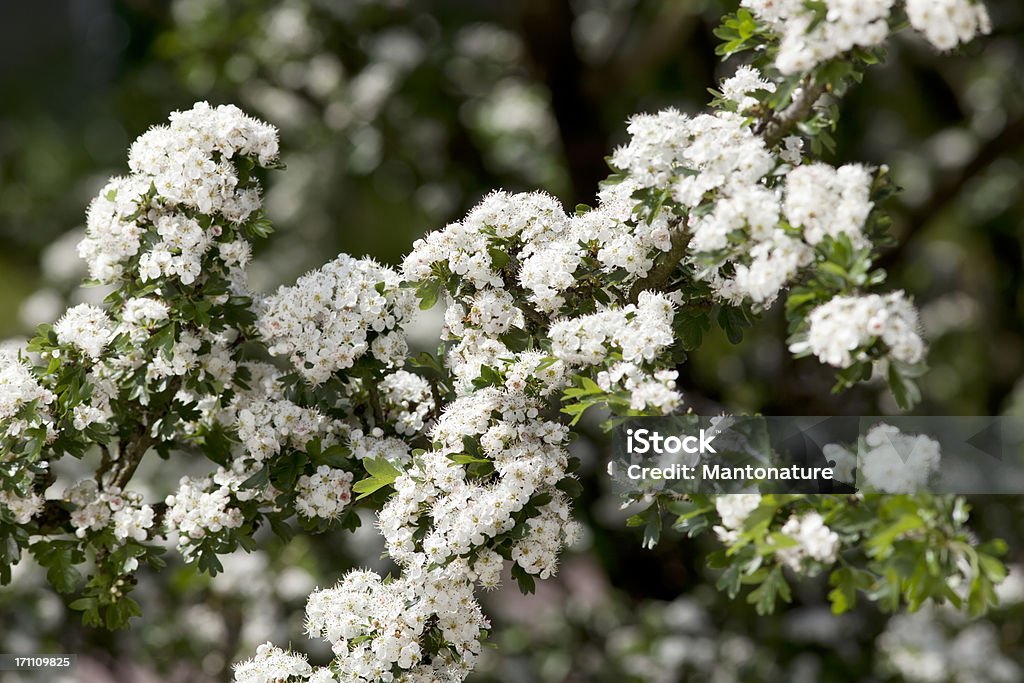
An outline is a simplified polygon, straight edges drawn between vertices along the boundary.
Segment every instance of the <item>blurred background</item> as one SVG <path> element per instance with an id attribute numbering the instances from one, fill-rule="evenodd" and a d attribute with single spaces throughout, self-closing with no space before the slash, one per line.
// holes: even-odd
<path id="1" fill-rule="evenodd" d="M 715 58 L 713 29 L 736 0 L 52 0 L 0 3 L 0 340 L 23 337 L 73 303 L 102 297 L 102 292 L 77 287 L 85 269 L 75 253 L 87 203 L 109 176 L 126 173 L 126 148 L 138 134 L 195 101 L 231 102 L 279 127 L 286 171 L 271 175 L 265 203 L 277 230 L 252 265 L 253 287 L 268 291 L 344 251 L 397 264 L 417 236 L 461 217 L 489 189 L 548 190 L 570 206 L 590 202 L 606 170 L 604 158 L 623 139 L 628 115 L 671 105 L 695 113 L 711 99 L 706 90 L 732 69 Z M 1003 588 L 1006 606 L 989 619 L 972 623 L 939 608 L 892 619 L 865 605 L 839 619 L 828 614 L 824 581 L 801 582 L 792 607 L 769 619 L 720 595 L 703 560 L 710 542 L 669 537 L 647 552 L 602 484 L 599 429 L 575 446 L 591 472 L 579 513 L 590 531 L 559 574 L 528 601 L 511 589 L 483 596 L 499 648 L 487 652 L 476 681 L 1019 681 L 1024 663 L 1024 579 L 1016 572 Z M 931 415 L 1024 413 L 1024 173 L 1024 6 L 1017 0 L 988 0 L 996 31 L 955 54 L 940 55 L 911 35 L 892 40 L 888 64 L 873 70 L 842 104 L 837 150 L 826 161 L 888 164 L 902 192 L 888 204 L 898 245 L 881 258 L 893 285 L 915 296 L 932 349 L 919 412 Z M 379 565 L 380 546 L 368 515 L 361 532 L 300 539 L 226 561 L 227 574 L 210 581 L 177 562 L 159 576 L 142 573 L 137 592 L 145 614 L 130 631 L 113 634 L 83 629 L 27 562 L 18 568 L 14 585 L 0 590 L 0 652 L 79 652 L 74 681 L 229 681 L 229 665 L 267 639 L 304 649 L 319 663 L 330 653 L 302 636 L 303 599 L 315 585 L 329 585 L 354 564 Z M 679 370 L 693 406 L 780 414 L 887 414 L 896 406 L 874 385 L 831 396 L 831 374 L 810 360 L 792 361 L 786 352 L 784 322 L 778 312 L 767 315 L 738 347 L 716 335 Z M 1023 561 L 1024 505 L 1014 497 L 973 500 L 978 535 L 1005 537 Z M 143 470 L 132 487 L 154 490 Z"/>

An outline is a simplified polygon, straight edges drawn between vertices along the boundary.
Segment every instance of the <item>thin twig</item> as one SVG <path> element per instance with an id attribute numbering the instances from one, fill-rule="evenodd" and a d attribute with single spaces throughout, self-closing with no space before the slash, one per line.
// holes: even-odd
<path id="1" fill-rule="evenodd" d="M 638 299 L 641 292 L 648 290 L 662 290 L 685 255 L 690 239 L 690 235 L 681 225 L 677 224 L 671 230 L 671 245 L 670 250 L 660 257 L 659 261 L 649 272 L 647 276 L 637 281 L 630 290 L 629 299 L 631 303 L 635 303 Z"/>
<path id="2" fill-rule="evenodd" d="M 380 400 L 379 392 L 376 384 L 371 377 L 367 376 L 363 380 L 366 385 L 373 416 L 376 422 L 376 426 L 381 427 L 385 424 L 384 416 Z"/>
<path id="3" fill-rule="evenodd" d="M 805 119 L 815 104 L 825 92 L 827 86 L 823 83 L 814 81 L 810 75 L 805 78 L 800 91 L 790 105 L 781 111 L 776 112 L 761 123 L 757 130 L 763 137 L 769 147 L 776 145 L 799 123 Z"/>

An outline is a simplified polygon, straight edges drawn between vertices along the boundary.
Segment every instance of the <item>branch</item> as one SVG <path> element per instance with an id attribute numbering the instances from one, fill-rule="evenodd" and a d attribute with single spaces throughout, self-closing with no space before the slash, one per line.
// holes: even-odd
<path id="1" fill-rule="evenodd" d="M 608 144 L 609 135 L 599 114 L 598 104 L 585 86 L 587 71 L 576 49 L 573 33 L 575 15 L 570 0 L 520 0 L 517 6 L 520 36 L 527 50 L 533 67 L 550 92 L 552 112 L 557 124 L 569 172 L 572 188 L 571 205 L 591 199 L 608 172 L 604 160 Z"/>
<path id="2" fill-rule="evenodd" d="M 373 416 L 377 427 L 383 428 L 385 421 L 383 411 L 377 386 L 368 373 L 364 378 L 364 382 L 366 386 Z"/>
<path id="3" fill-rule="evenodd" d="M 690 239 L 689 233 L 676 223 L 671 233 L 671 249 L 663 255 L 655 266 L 649 272 L 647 276 L 637 281 L 630 290 L 629 299 L 630 303 L 636 303 L 641 292 L 649 290 L 661 290 L 666 286 L 671 276 L 685 255 Z"/>
<path id="4" fill-rule="evenodd" d="M 802 84 L 800 91 L 787 108 L 774 113 L 760 123 L 755 131 L 761 134 L 770 148 L 778 143 L 799 123 L 807 117 L 814 105 L 826 90 L 826 84 L 819 82 L 815 82 L 812 75 L 808 75 Z"/>

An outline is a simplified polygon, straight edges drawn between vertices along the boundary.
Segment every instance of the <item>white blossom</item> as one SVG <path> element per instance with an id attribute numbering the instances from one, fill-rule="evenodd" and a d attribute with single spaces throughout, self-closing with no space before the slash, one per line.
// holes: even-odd
<path id="1" fill-rule="evenodd" d="M 864 448 L 857 449 L 857 488 L 889 493 L 912 493 L 926 489 L 929 479 L 938 469 L 941 457 L 941 449 L 937 441 L 925 435 L 904 434 L 895 426 L 883 423 L 873 426 L 864 437 Z"/>
<path id="2" fill-rule="evenodd" d="M 804 164 L 791 171 L 786 177 L 785 216 L 792 226 L 802 229 L 804 238 L 811 245 L 818 244 L 826 235 L 834 237 L 845 233 L 855 247 L 867 246 L 868 241 L 862 230 L 873 206 L 870 195 L 872 181 L 871 174 L 865 166 L 854 164 L 835 168 L 823 163 Z"/>
<path id="3" fill-rule="evenodd" d="M 339 516 L 351 500 L 352 473 L 332 468 L 321 464 L 313 475 L 301 475 L 296 483 L 296 510 L 305 517 L 314 518 L 333 519 Z"/>
<path id="4" fill-rule="evenodd" d="M 10 514 L 15 524 L 28 524 L 34 516 L 42 510 L 45 502 L 43 497 L 34 492 L 30 492 L 24 496 L 12 491 L 0 490 L 0 508 L 5 508 Z"/>
<path id="5" fill-rule="evenodd" d="M 234 666 L 234 682 L 239 683 L 277 683 L 290 680 L 294 677 L 300 680 L 307 680 L 314 671 L 304 656 L 285 651 L 267 642 L 258 647 L 254 658 L 239 663 Z"/>
<path id="6" fill-rule="evenodd" d="M 867 350 L 878 340 L 884 343 L 887 355 L 898 361 L 913 363 L 920 361 L 924 354 L 924 343 L 918 333 L 918 313 L 901 290 L 886 295 L 838 296 L 816 308 L 808 315 L 809 329 L 806 341 L 794 343 L 790 348 L 795 354 L 808 349 L 823 362 L 836 367 L 848 367 L 855 362 L 868 359 Z"/>
<path id="7" fill-rule="evenodd" d="M 89 304 L 81 304 L 67 310 L 54 326 L 58 341 L 62 344 L 73 346 L 86 355 L 94 359 L 99 358 L 106 346 L 110 343 L 113 329 L 112 321 L 103 309 Z"/>
<path id="8" fill-rule="evenodd" d="M 753 92 L 760 91 L 771 93 L 776 91 L 776 84 L 762 78 L 759 69 L 745 65 L 737 69 L 734 75 L 724 80 L 721 85 L 721 90 L 725 99 L 735 103 L 738 111 L 743 112 L 758 104 L 758 99 L 749 94 Z"/>
<path id="9" fill-rule="evenodd" d="M 827 526 L 819 513 L 811 511 L 800 517 L 791 516 L 781 528 L 781 533 L 796 541 L 797 545 L 778 548 L 776 552 L 777 557 L 794 571 L 801 572 L 805 569 L 805 560 L 809 559 L 825 565 L 835 563 L 840 545 L 838 535 Z"/>
<path id="10" fill-rule="evenodd" d="M 760 494 L 726 494 L 717 496 L 715 500 L 716 509 L 722 520 L 723 526 L 729 529 L 740 529 L 746 519 L 760 504 L 761 498 Z"/>
<path id="11" fill-rule="evenodd" d="M 323 267 L 300 278 L 295 285 L 281 288 L 264 302 L 264 310 L 259 320 L 259 328 L 272 354 L 288 356 L 299 373 L 311 384 L 320 385 L 336 372 L 350 368 L 358 358 L 368 353 L 387 365 L 395 365 L 406 356 L 407 350 L 404 338 L 398 331 L 402 323 L 410 319 L 415 309 L 415 300 L 410 290 L 400 288 L 398 273 L 369 259 L 361 260 L 342 255 Z"/>
<path id="12" fill-rule="evenodd" d="M 129 539 L 142 543 L 149 537 L 149 531 L 154 525 L 155 512 L 151 506 L 143 504 L 141 495 L 131 491 L 121 491 L 118 487 L 112 486 L 101 489 L 93 479 L 87 479 L 79 482 L 65 491 L 64 498 L 76 506 L 70 515 L 71 523 L 75 529 L 77 538 L 85 538 L 88 533 L 99 531 L 112 524 L 115 538 L 122 542 Z"/>
<path id="13" fill-rule="evenodd" d="M 906 0 L 906 10 L 911 26 L 922 33 L 932 45 L 941 50 L 949 50 L 961 43 L 968 43 L 980 34 L 988 34 L 991 30 L 991 22 L 985 4 L 976 0 Z"/>

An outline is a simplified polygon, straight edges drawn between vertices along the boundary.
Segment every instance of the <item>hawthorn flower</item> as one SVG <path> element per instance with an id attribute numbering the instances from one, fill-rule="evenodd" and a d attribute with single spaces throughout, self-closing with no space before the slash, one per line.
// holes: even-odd
<path id="1" fill-rule="evenodd" d="M 803 572 L 805 560 L 809 559 L 827 565 L 835 563 L 840 545 L 838 535 L 827 526 L 819 513 L 811 511 L 800 517 L 793 516 L 781 527 L 781 532 L 796 541 L 798 545 L 779 548 L 775 553 L 779 560 L 797 572 Z"/>
<path id="2" fill-rule="evenodd" d="M 794 343 L 790 348 L 795 354 L 808 350 L 823 362 L 836 367 L 849 367 L 855 362 L 869 359 L 868 351 L 877 340 L 885 344 L 885 354 L 895 360 L 907 363 L 916 363 L 924 356 L 925 345 L 918 332 L 918 313 L 901 290 L 887 295 L 838 296 L 814 309 L 807 317 L 810 323 L 806 341 Z"/>
<path id="3" fill-rule="evenodd" d="M 760 91 L 772 93 L 776 91 L 776 84 L 762 78 L 759 69 L 745 65 L 737 69 L 734 75 L 724 80 L 721 85 L 722 92 L 725 99 L 735 104 L 738 111 L 743 112 L 758 104 L 758 99 L 749 94 L 753 92 Z"/>
<path id="4" fill-rule="evenodd" d="M 369 259 L 361 260 L 342 255 L 323 267 L 300 278 L 295 285 L 281 288 L 265 300 L 258 325 L 272 355 L 288 355 L 299 373 L 313 385 L 323 384 L 334 372 L 350 368 L 360 356 L 369 353 L 386 365 L 393 366 L 405 357 L 407 349 L 404 339 L 397 331 L 414 314 L 415 302 L 411 290 L 400 289 L 398 273 Z"/>
<path id="5" fill-rule="evenodd" d="M 961 43 L 968 43 L 980 34 L 988 34 L 991 30 L 991 20 L 984 4 L 974 0 L 906 0 L 907 17 L 914 28 L 924 34 L 925 38 L 936 48 L 942 50 L 949 50 Z"/>
<path id="6" fill-rule="evenodd" d="M 351 486 L 354 475 L 350 472 L 334 469 L 326 465 L 320 465 L 312 476 L 306 474 L 299 477 L 296 487 L 296 510 L 302 515 L 309 518 L 333 519 L 339 516 L 351 500 Z"/>
<path id="7" fill-rule="evenodd" d="M 218 482 L 213 478 L 195 479 L 187 476 L 181 478 L 177 491 L 165 499 L 167 510 L 164 520 L 168 532 L 178 532 L 178 548 L 186 561 L 192 561 L 195 544 L 202 541 L 208 533 L 216 534 L 225 529 L 239 528 L 243 522 L 242 513 L 233 503 L 232 485 L 237 486 L 241 478 L 225 480 L 222 476 Z"/>
<path id="8" fill-rule="evenodd" d="M 30 404 L 36 404 L 38 409 L 44 410 L 56 400 L 56 395 L 51 391 L 41 386 L 27 364 L 20 360 L 15 354 L 8 351 L 0 350 L 0 424 L 4 424 L 21 413 L 24 408 Z M 45 413 L 39 417 L 46 422 Z"/>
<path id="9" fill-rule="evenodd" d="M 261 645 L 257 648 L 255 657 L 239 663 L 234 666 L 234 682 L 239 683 L 276 683 L 289 680 L 296 676 L 299 680 L 307 680 L 314 671 L 304 656 L 291 653 L 276 647 L 269 642 Z"/>
<path id="10" fill-rule="evenodd" d="M 929 479 L 938 469 L 941 457 L 940 443 L 924 435 L 903 434 L 897 427 L 883 423 L 870 428 L 864 439 L 865 448 L 857 450 L 857 487 L 888 493 L 913 493 L 926 488 Z"/>
<path id="11" fill-rule="evenodd" d="M 784 206 L 785 216 L 792 226 L 802 229 L 804 238 L 811 245 L 818 244 L 826 235 L 834 237 L 845 233 L 855 247 L 867 246 L 868 241 L 862 230 L 873 207 L 870 197 L 872 178 L 868 169 L 858 163 L 835 168 L 823 163 L 804 164 L 788 173 L 786 180 L 786 192 Z"/>
<path id="12" fill-rule="evenodd" d="M 809 70 L 815 66 L 855 47 L 871 47 L 881 44 L 889 34 L 888 17 L 896 0 L 828 0 L 820 11 L 799 0 L 742 0 L 741 6 L 746 8 L 780 34 L 781 38 L 776 65 L 785 75 Z"/>
<path id="13" fill-rule="evenodd" d="M 54 327 L 59 343 L 75 347 L 84 354 L 94 359 L 98 358 L 111 340 L 113 328 L 112 322 L 108 315 L 101 308 L 88 304 L 81 304 L 67 310 Z"/>
<path id="14" fill-rule="evenodd" d="M 33 492 L 23 496 L 13 491 L 0 490 L 0 509 L 6 509 L 12 517 L 15 524 L 23 525 L 29 523 L 35 515 L 39 513 L 43 508 L 45 501 L 43 497 Z"/>
<path id="15" fill-rule="evenodd" d="M 760 505 L 761 499 L 760 494 L 724 494 L 716 497 L 715 502 L 716 509 L 722 520 L 722 525 L 728 529 L 740 529 L 747 517 Z"/>
<path id="16" fill-rule="evenodd" d="M 86 479 L 65 490 L 64 498 L 76 506 L 70 515 L 72 525 L 78 538 L 84 538 L 91 532 L 99 531 L 112 524 L 114 536 L 118 541 L 123 542 L 129 539 L 139 542 L 145 542 L 154 523 L 155 512 L 151 506 L 143 504 L 141 495 L 131 491 L 122 491 L 117 487 L 100 488 L 93 479 Z"/>

